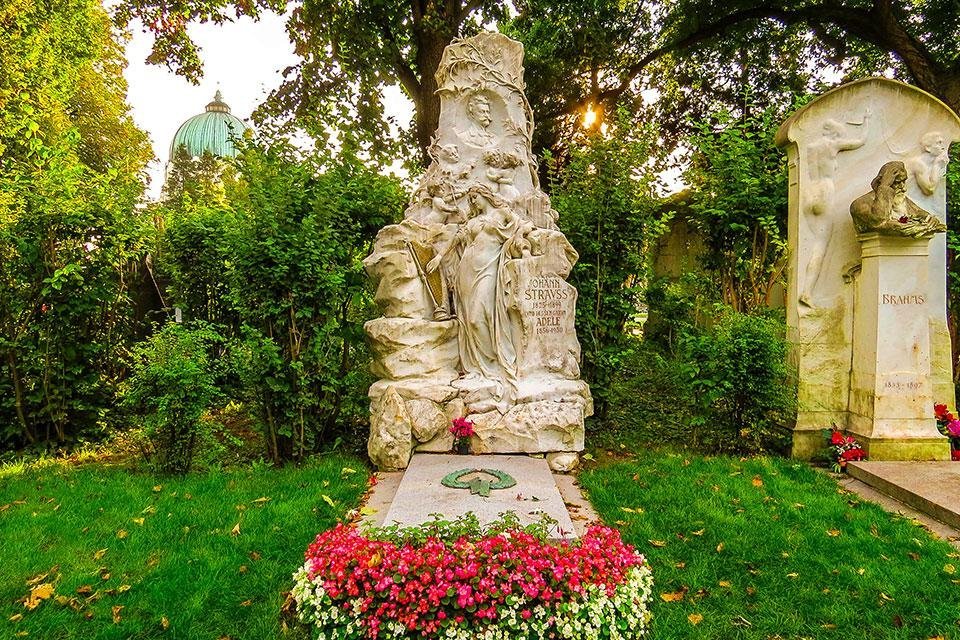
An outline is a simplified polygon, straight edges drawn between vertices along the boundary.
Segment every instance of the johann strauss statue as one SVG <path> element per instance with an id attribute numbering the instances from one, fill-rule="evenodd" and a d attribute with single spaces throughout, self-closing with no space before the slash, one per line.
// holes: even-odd
<path id="1" fill-rule="evenodd" d="M 498 33 L 486 33 L 449 45 L 437 73 L 441 105 L 440 121 L 431 150 L 432 162 L 422 178 L 401 223 L 383 228 L 365 265 L 377 285 L 376 299 L 384 316 L 365 325 L 375 357 L 372 370 L 380 379 L 370 388 L 371 412 L 370 456 L 381 469 L 404 468 L 414 450 L 448 451 L 453 443 L 448 426 L 453 418 L 466 417 L 475 423 L 475 453 L 546 453 L 554 468 L 570 467 L 583 447 L 583 419 L 593 412 L 588 386 L 579 379 L 580 348 L 574 328 L 576 290 L 565 281 L 578 256 L 556 225 L 557 213 L 539 188 L 535 159 L 531 153 L 532 113 L 523 91 L 522 45 Z"/>

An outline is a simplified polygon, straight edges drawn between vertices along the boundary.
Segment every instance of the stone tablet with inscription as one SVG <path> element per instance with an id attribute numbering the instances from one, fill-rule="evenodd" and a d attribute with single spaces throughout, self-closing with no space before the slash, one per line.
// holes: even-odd
<path id="1" fill-rule="evenodd" d="M 449 452 L 454 442 L 448 428 L 452 419 L 465 417 L 475 423 L 475 453 L 555 453 L 548 461 L 567 460 L 583 448 L 584 420 L 593 410 L 589 388 L 579 377 L 580 346 L 575 331 L 576 290 L 566 280 L 578 256 L 556 223 L 558 215 L 539 186 L 536 162 L 531 150 L 532 112 L 523 91 L 523 45 L 498 33 L 483 33 L 447 46 L 437 73 L 441 108 L 439 124 L 430 153 L 433 160 L 414 193 L 402 222 L 382 229 L 364 266 L 377 286 L 375 297 L 383 316 L 365 324 L 375 358 L 371 369 L 380 378 L 370 389 L 371 410 L 370 457 L 380 469 L 405 469 L 413 451 Z"/>

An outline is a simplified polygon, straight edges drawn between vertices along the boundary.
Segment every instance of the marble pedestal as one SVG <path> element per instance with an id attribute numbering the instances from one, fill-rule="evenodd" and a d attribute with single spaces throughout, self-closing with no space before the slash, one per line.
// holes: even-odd
<path id="1" fill-rule="evenodd" d="M 931 380 L 930 345 L 928 297 L 929 247 L 930 237 L 912 238 L 866 233 L 857 236 L 861 245 L 862 267 L 857 279 L 848 427 L 862 442 L 872 460 L 933 460 L 950 458 L 948 440 L 937 432 L 933 409 L 934 401 Z"/>

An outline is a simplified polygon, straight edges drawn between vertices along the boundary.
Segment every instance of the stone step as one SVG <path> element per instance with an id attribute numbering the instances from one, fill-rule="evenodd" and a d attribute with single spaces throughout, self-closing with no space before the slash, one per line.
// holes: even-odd
<path id="1" fill-rule="evenodd" d="M 960 481 L 960 462 L 941 461 L 925 462 L 864 461 L 848 463 L 847 470 L 850 476 L 899 501 L 949 526 L 960 529 L 960 495 L 957 491 Z"/>

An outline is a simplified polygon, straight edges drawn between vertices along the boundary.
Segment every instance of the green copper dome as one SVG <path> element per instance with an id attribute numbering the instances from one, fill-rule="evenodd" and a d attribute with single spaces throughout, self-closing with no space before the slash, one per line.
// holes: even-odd
<path id="1" fill-rule="evenodd" d="M 189 118 L 179 128 L 174 136 L 170 149 L 170 157 L 173 158 L 176 150 L 181 145 L 185 146 L 189 153 L 194 157 L 202 155 L 206 151 L 218 157 L 234 157 L 238 155 L 230 136 L 240 137 L 247 128 L 243 121 L 231 114 L 228 106 L 222 99 L 219 89 L 215 95 L 214 100 L 207 105 L 205 112 Z"/>

